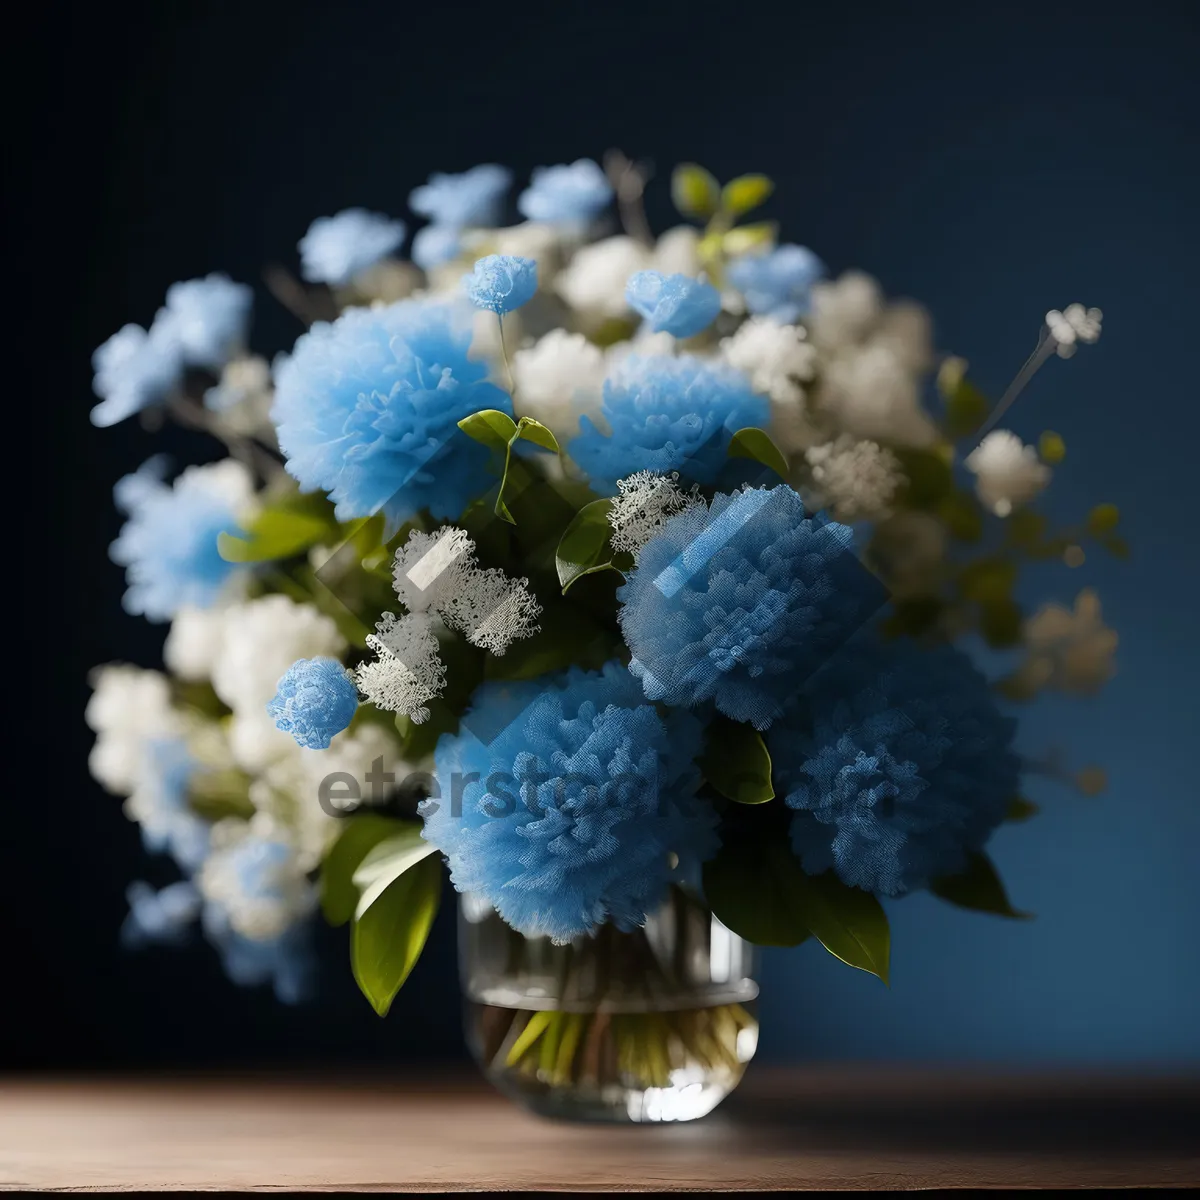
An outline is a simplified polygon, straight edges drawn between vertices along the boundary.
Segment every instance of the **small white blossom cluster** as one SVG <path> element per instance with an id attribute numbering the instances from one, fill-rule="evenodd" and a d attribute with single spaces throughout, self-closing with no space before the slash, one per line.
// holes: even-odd
<path id="1" fill-rule="evenodd" d="M 1026 621 L 1023 629 L 1024 659 L 1009 681 L 1009 690 L 1022 695 L 1031 695 L 1043 689 L 1052 689 L 1075 695 L 1094 695 L 1113 674 L 1118 635 L 1103 623 L 1099 598 L 1092 589 L 1084 589 L 1078 595 L 1072 610 L 1055 603 L 1045 604 Z"/>
<path id="2" fill-rule="evenodd" d="M 840 521 L 877 520 L 887 516 L 902 478 L 899 462 L 891 451 L 867 440 L 859 441 L 844 433 L 832 442 L 809 448 L 804 454 L 811 472 L 815 504 L 819 507 L 826 508 Z"/>
<path id="3" fill-rule="evenodd" d="M 813 377 L 816 369 L 817 349 L 808 339 L 803 326 L 782 324 L 767 317 L 751 317 L 742 323 L 732 336 L 722 339 L 720 348 L 725 361 L 748 376 L 754 390 L 768 396 L 772 406 L 771 430 L 776 442 L 785 453 L 791 453 L 811 443 L 812 433 L 805 409 L 806 385 Z"/>
<path id="4" fill-rule="evenodd" d="M 1051 471 L 1039 458 L 1036 449 L 1023 444 L 1015 434 L 1005 430 L 994 430 L 966 457 L 965 466 L 976 476 L 976 492 L 982 504 L 997 516 L 1006 518 L 1016 508 L 1034 499 L 1050 481 Z"/>
<path id="5" fill-rule="evenodd" d="M 446 679 L 446 669 L 439 656 L 438 643 L 429 613 L 417 612 L 399 616 L 386 611 L 377 623 L 375 632 L 367 636 L 367 647 L 376 654 L 375 659 L 361 664 L 355 669 L 355 683 L 361 693 L 378 708 L 408 716 L 417 724 L 424 723 L 430 716 L 428 701 L 441 695 Z"/>
<path id="6" fill-rule="evenodd" d="M 1099 308 L 1087 308 L 1079 303 L 1072 303 L 1062 311 L 1052 310 L 1045 315 L 1046 329 L 1056 345 L 1057 354 L 1064 359 L 1073 356 L 1080 343 L 1093 344 L 1099 340 L 1103 314 Z"/>
<path id="7" fill-rule="evenodd" d="M 519 350 L 513 355 L 512 366 L 514 380 L 525 412 L 547 426 L 562 439 L 577 433 L 581 414 L 597 408 L 606 372 L 605 353 L 581 333 L 572 333 L 562 329 L 554 329 L 529 346 Z"/>
<path id="8" fill-rule="evenodd" d="M 610 542 L 614 551 L 631 553 L 635 556 L 648 541 L 657 534 L 668 519 L 704 502 L 696 486 L 685 492 L 679 485 L 677 471 L 667 476 L 645 470 L 617 482 L 618 496 L 613 500 L 608 519 L 612 530 Z"/>
<path id="9" fill-rule="evenodd" d="M 161 672 L 125 665 L 109 665 L 97 669 L 92 676 L 93 693 L 85 709 L 85 721 L 97 735 L 89 756 L 90 773 L 111 793 L 128 796 L 134 789 L 140 777 L 145 744 L 155 739 L 177 736 L 182 728 L 182 716 L 172 707 L 168 679 Z"/>

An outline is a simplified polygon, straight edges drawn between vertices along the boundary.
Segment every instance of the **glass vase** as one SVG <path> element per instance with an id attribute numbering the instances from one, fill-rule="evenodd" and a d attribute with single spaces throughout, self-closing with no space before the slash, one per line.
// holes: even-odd
<path id="1" fill-rule="evenodd" d="M 460 898 L 459 955 L 468 1042 L 486 1077 L 501 1091 L 533 1112 L 555 1118 L 626 1123 L 685 1121 L 706 1115 L 736 1087 L 757 1046 L 757 950 L 723 926 L 697 898 L 675 887 L 666 902 L 640 929 L 625 933 L 607 924 L 594 935 L 559 946 L 544 937 L 526 938 L 506 925 L 487 902 L 468 894 Z"/>

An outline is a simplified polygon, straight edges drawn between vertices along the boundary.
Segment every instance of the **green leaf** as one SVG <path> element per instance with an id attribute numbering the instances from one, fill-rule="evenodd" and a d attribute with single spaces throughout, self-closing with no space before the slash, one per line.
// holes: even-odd
<path id="1" fill-rule="evenodd" d="M 1039 806 L 1023 797 L 1015 796 L 1010 802 L 1005 818 L 1006 821 L 1017 823 L 1026 821 L 1037 814 L 1040 810 Z"/>
<path id="2" fill-rule="evenodd" d="M 937 374 L 937 385 L 945 406 L 945 414 L 942 422 L 943 430 L 947 437 L 954 440 L 969 436 L 977 431 L 983 424 L 991 407 L 987 398 L 965 375 L 967 364 L 963 359 L 951 357 L 944 361 Z"/>
<path id="3" fill-rule="evenodd" d="M 564 595 L 574 581 L 585 575 L 612 568 L 609 517 L 613 502 L 608 499 L 600 499 L 584 505 L 570 522 L 560 538 L 556 553 L 556 570 Z"/>
<path id="4" fill-rule="evenodd" d="M 1060 435 L 1052 431 L 1046 431 L 1040 436 L 1038 446 L 1039 454 L 1043 461 L 1052 465 L 1057 465 L 1065 459 L 1066 451 L 1065 442 Z"/>
<path id="5" fill-rule="evenodd" d="M 1045 535 L 1048 523 L 1046 516 L 1027 508 L 1019 508 L 1010 515 L 1006 522 L 1006 539 L 1008 543 L 1029 552 L 1038 547 Z"/>
<path id="6" fill-rule="evenodd" d="M 511 417 L 499 410 L 480 410 L 459 421 L 457 426 L 472 439 L 495 448 L 506 448 L 516 433 L 517 426 Z"/>
<path id="7" fill-rule="evenodd" d="M 376 846 L 402 829 L 402 822 L 376 814 L 365 813 L 345 819 L 345 826 L 323 860 L 320 871 L 320 898 L 323 915 L 329 924 L 336 926 L 344 924 L 351 919 L 358 901 L 359 891 L 353 881 L 354 874 L 368 853 Z"/>
<path id="8" fill-rule="evenodd" d="M 752 805 L 762 804 L 774 798 L 770 756 L 760 734 L 750 726 L 719 717 L 708 726 L 706 751 L 699 764 L 708 782 L 723 796 L 738 803 Z"/>
<path id="9" fill-rule="evenodd" d="M 1003 601 L 1010 598 L 1017 574 L 1016 567 L 1010 560 L 996 556 L 979 559 L 963 567 L 958 576 L 958 589 L 963 598 L 984 603 Z"/>
<path id="10" fill-rule="evenodd" d="M 952 536 L 960 541 L 973 542 L 979 541 L 983 534 L 983 516 L 982 511 L 974 495 L 962 490 L 955 490 L 938 504 L 938 514 Z"/>
<path id="11" fill-rule="evenodd" d="M 368 850 L 353 874 L 352 881 L 360 893 L 355 909 L 355 920 L 360 919 L 391 885 L 398 878 L 435 851 L 436 847 L 421 836 L 422 823 L 418 821 L 397 821 L 398 831 Z"/>
<path id="12" fill-rule="evenodd" d="M 1019 605 L 1009 597 L 996 597 L 980 604 L 980 616 L 979 625 L 980 631 L 990 647 L 1000 649 L 1012 647 L 1020 641 L 1023 616 Z"/>
<path id="13" fill-rule="evenodd" d="M 676 209 L 683 215 L 703 220 L 713 215 L 721 201 L 721 189 L 716 179 L 705 169 L 695 164 L 685 163 L 676 167 L 671 178 L 671 196 Z"/>
<path id="14" fill-rule="evenodd" d="M 231 817 L 247 821 L 254 813 L 254 806 L 250 799 L 251 776 L 235 768 L 217 770 L 201 770 L 194 772 L 189 782 L 188 797 L 188 807 L 204 819 L 212 822 Z"/>
<path id="15" fill-rule="evenodd" d="M 762 174 L 748 174 L 736 178 L 725 185 L 721 190 L 721 210 L 735 216 L 739 216 L 759 206 L 769 198 L 775 187 L 770 178 Z"/>
<path id="16" fill-rule="evenodd" d="M 514 436 L 530 442 L 557 454 L 560 449 L 557 441 L 552 431 L 544 425 L 530 417 L 522 416 L 517 424 Z"/>
<path id="17" fill-rule="evenodd" d="M 766 248 L 774 243 L 778 235 L 778 223 L 771 221 L 746 224 L 733 228 L 723 235 L 721 242 L 721 249 L 728 257 L 733 258 Z"/>
<path id="18" fill-rule="evenodd" d="M 268 508 L 248 523 L 244 538 L 225 532 L 218 534 L 218 552 L 225 561 L 237 563 L 265 562 L 292 557 L 309 548 L 332 531 L 328 522 L 306 513 Z"/>
<path id="19" fill-rule="evenodd" d="M 920 509 L 935 509 L 955 489 L 952 469 L 948 459 L 935 451 L 895 448 L 893 451 L 898 459 L 905 474 L 904 500 L 908 507 Z"/>
<path id="20" fill-rule="evenodd" d="M 1123 560 L 1130 558 L 1130 547 L 1124 538 L 1116 534 L 1109 534 L 1102 540 L 1102 544 L 1107 551 L 1115 557 Z"/>
<path id="21" fill-rule="evenodd" d="M 842 961 L 888 982 L 890 935 L 886 914 L 873 894 L 844 885 L 831 871 L 819 876 L 808 876 L 788 846 L 777 839 L 726 843 L 703 870 L 704 893 L 715 915 L 734 932 L 756 944 L 790 946 L 803 942 L 810 934 Z"/>
<path id="22" fill-rule="evenodd" d="M 764 431 L 753 427 L 747 427 L 734 433 L 728 451 L 729 457 L 747 458 L 757 461 L 771 469 L 782 479 L 786 479 L 789 470 L 786 458 Z"/>
<path id="23" fill-rule="evenodd" d="M 351 932 L 351 960 L 354 977 L 363 993 L 380 1016 L 386 1016 L 395 997 L 421 954 L 438 909 L 441 893 L 441 860 L 435 857 L 424 857 L 392 880 L 368 908 L 354 919 Z"/>
<path id="24" fill-rule="evenodd" d="M 934 880 L 930 885 L 930 891 L 941 898 L 960 907 L 1016 919 L 1028 919 L 1033 915 L 1015 910 L 1009 901 L 1003 885 L 990 859 L 983 853 L 971 854 L 967 870 L 960 875 Z"/>
<path id="25" fill-rule="evenodd" d="M 1088 515 L 1087 522 L 1088 529 L 1091 534 L 1098 537 L 1111 533 L 1118 525 L 1120 517 L 1119 509 L 1116 505 L 1109 503 L 1103 503 L 1095 506 Z"/>

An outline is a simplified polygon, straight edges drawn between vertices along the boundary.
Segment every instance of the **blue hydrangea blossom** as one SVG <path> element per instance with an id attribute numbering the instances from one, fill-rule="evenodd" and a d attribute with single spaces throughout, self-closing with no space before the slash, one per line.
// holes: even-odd
<path id="1" fill-rule="evenodd" d="M 465 290 L 472 303 L 478 308 L 494 312 L 499 316 L 518 309 L 532 299 L 537 290 L 538 280 L 537 264 L 535 260 L 519 256 L 503 255 L 490 255 L 477 260 L 473 272 L 465 276 L 463 281 Z"/>
<path id="2" fill-rule="evenodd" d="M 486 489 L 488 451 L 457 429 L 457 421 L 483 408 L 512 412 L 511 397 L 487 380 L 487 364 L 468 357 L 473 332 L 469 309 L 415 298 L 380 309 L 351 308 L 331 324 L 318 323 L 298 340 L 292 353 L 277 366 L 273 416 L 288 470 L 306 491 L 326 489 L 341 521 L 384 512 L 391 530 L 424 508 L 437 518 L 457 517 L 477 492 Z"/>
<path id="3" fill-rule="evenodd" d="M 279 681 L 276 694 L 267 705 L 267 712 L 281 731 L 290 734 L 301 747 L 319 750 L 328 748 L 333 737 L 348 727 L 358 707 L 358 694 L 350 675 L 339 661 L 328 657 L 318 657 L 311 659 L 300 659 L 291 666 Z"/>
<path id="4" fill-rule="evenodd" d="M 811 288 L 826 272 L 825 266 L 810 249 L 794 244 L 785 244 L 763 254 L 750 254 L 730 262 L 727 272 L 730 283 L 743 294 L 747 307 L 752 314 L 767 316 L 781 323 L 791 323 L 808 313 L 811 306 Z"/>
<path id="5" fill-rule="evenodd" d="M 251 498 L 250 480 L 244 467 L 232 460 L 187 469 L 169 486 L 164 483 L 165 460 L 158 456 L 147 461 L 135 474 L 122 478 L 113 490 L 117 506 L 129 515 L 110 551 L 111 560 L 125 567 L 128 587 L 122 602 L 127 611 L 155 621 L 167 621 L 182 607 L 208 608 L 215 602 L 238 567 L 222 559 L 217 546 L 220 533 L 239 534 L 238 513 Z"/>
<path id="6" fill-rule="evenodd" d="M 182 941 L 201 912 L 202 899 L 198 890 L 190 881 L 178 881 L 157 890 L 144 881 L 134 881 L 127 890 L 126 895 L 129 911 L 122 925 L 120 935 L 123 945 L 133 948 L 151 944 L 176 944 Z"/>
<path id="7" fill-rule="evenodd" d="M 498 221 L 504 196 L 512 182 L 512 173 L 508 168 L 494 164 L 480 164 L 461 173 L 433 173 L 426 184 L 419 186 L 410 193 L 409 204 L 413 212 L 430 220 L 434 225 L 454 229 L 492 226 Z"/>
<path id="8" fill-rule="evenodd" d="M 412 261 L 418 266 L 427 271 L 454 260 L 459 254 L 461 249 L 461 233 L 457 228 L 438 225 L 429 225 L 418 231 L 414 236 L 411 248 Z"/>
<path id="9" fill-rule="evenodd" d="M 178 346 L 186 364 L 217 371 L 245 345 L 253 300 L 252 289 L 219 272 L 203 278 L 174 283 L 167 291 L 165 307 L 157 314 L 152 332 L 159 330 Z"/>
<path id="10" fill-rule="evenodd" d="M 457 735 L 444 735 L 434 756 L 443 794 L 423 804 L 424 836 L 447 855 L 455 888 L 484 896 L 510 925 L 528 936 L 547 935 L 560 944 L 593 932 L 606 920 L 627 931 L 642 924 L 677 872 L 690 872 L 716 851 L 715 813 L 694 795 L 701 779 L 694 761 L 702 746 L 701 723 L 684 711 L 662 716 L 643 697 L 637 683 L 619 663 L 611 663 L 598 673 L 572 668 L 561 676 L 515 684 L 485 684 L 478 690 Z"/>
<path id="11" fill-rule="evenodd" d="M 306 280 L 338 286 L 348 283 L 357 275 L 388 257 L 402 244 L 407 231 L 405 223 L 362 208 L 349 208 L 331 217 L 322 217 L 315 220 L 298 244 L 301 260 L 301 273 Z"/>
<path id="12" fill-rule="evenodd" d="M 725 462 L 731 436 L 741 428 L 765 425 L 769 416 L 769 401 L 753 392 L 744 374 L 722 363 L 705 361 L 691 355 L 673 356 L 629 357 L 604 381 L 602 414 L 611 432 L 605 433 L 586 415 L 580 420 L 581 434 L 570 443 L 568 452 L 596 488 L 613 494 L 617 481 L 644 469 L 663 475 L 677 470 L 687 481 L 712 484 Z"/>
<path id="13" fill-rule="evenodd" d="M 535 168 L 531 176 L 531 185 L 518 197 L 518 209 L 528 220 L 558 224 L 572 224 L 585 223 L 595 218 L 613 198 L 612 187 L 602 168 L 592 160 L 581 159 L 572 164 Z"/>
<path id="14" fill-rule="evenodd" d="M 204 861 L 210 847 L 210 825 L 191 810 L 188 802 L 189 788 L 198 766 L 182 737 L 152 738 L 142 747 L 142 760 L 137 785 L 125 805 L 126 814 L 139 825 L 144 846 L 150 853 L 168 853 L 184 871 L 192 872 Z"/>
<path id="15" fill-rule="evenodd" d="M 204 906 L 201 922 L 205 936 L 218 952 L 226 975 L 237 986 L 252 987 L 270 983 L 278 1001 L 291 1006 L 310 998 L 314 988 L 317 963 L 311 945 L 311 932 L 306 924 L 296 924 L 278 936 L 261 940 L 244 937 L 232 928 L 227 911 L 210 903 Z"/>
<path id="16" fill-rule="evenodd" d="M 882 895 L 897 895 L 966 869 L 968 853 L 979 850 L 1002 820 L 1019 787 L 1020 762 L 1012 748 L 1016 722 L 1000 714 L 986 680 L 963 653 L 949 646 L 924 647 L 907 640 L 888 642 L 864 635 L 857 638 L 808 681 L 797 705 L 769 732 L 768 741 L 778 789 L 797 813 L 792 824 L 792 845 L 806 870 L 816 875 L 832 868 L 845 883 Z"/>
<path id="17" fill-rule="evenodd" d="M 166 398 L 182 381 L 184 366 L 183 349 L 171 332 L 160 324 L 148 331 L 135 324 L 128 324 L 102 344 L 93 354 L 94 390 L 102 401 L 91 410 L 90 419 L 97 427 L 109 427 Z"/>
<path id="18" fill-rule="evenodd" d="M 665 275 L 659 271 L 647 270 L 632 275 L 626 287 L 626 298 L 631 307 L 642 316 L 653 331 L 669 333 L 678 338 L 692 337 L 708 327 L 721 310 L 720 293 L 709 283 L 680 274 Z"/>
<path id="19" fill-rule="evenodd" d="M 801 498 L 789 487 L 782 485 L 717 495 L 709 508 L 701 505 L 669 518 L 659 533 L 640 550 L 636 567 L 617 593 L 621 630 L 633 657 L 630 666 L 650 700 L 691 707 L 712 701 L 724 715 L 764 730 L 777 718 L 800 682 L 814 671 L 879 607 L 882 589 L 849 551 L 853 532 L 846 526 L 807 519 Z"/>

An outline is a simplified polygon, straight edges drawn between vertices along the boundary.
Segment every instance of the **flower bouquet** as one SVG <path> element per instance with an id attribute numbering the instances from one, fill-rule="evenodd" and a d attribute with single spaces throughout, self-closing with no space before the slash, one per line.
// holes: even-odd
<path id="1" fill-rule="evenodd" d="M 816 255 L 751 217 L 772 191 L 760 174 L 719 183 L 694 164 L 677 168 L 669 186 L 684 223 L 654 239 L 641 206 L 648 170 L 618 155 L 537 170 L 515 202 L 523 221 L 501 225 L 512 173 L 492 164 L 432 178 L 409 197 L 422 225 L 404 261 L 405 223 L 357 209 L 315 221 L 299 244 L 302 277 L 271 267 L 268 289 L 308 327 L 272 364 L 246 350 L 252 290 L 218 275 L 173 285 L 149 329 L 129 324 L 95 352 L 96 425 L 174 418 L 219 440 L 229 456 L 175 475 L 155 457 L 114 489 L 126 522 L 110 553 L 127 570 L 126 610 L 169 625 L 162 672 L 115 664 L 98 669 L 86 717 L 96 733 L 91 770 L 183 878 L 160 889 L 132 884 L 127 941 L 182 939 L 197 922 L 237 983 L 271 983 L 282 1001 L 301 1000 L 313 981 L 307 938 L 313 919 L 348 925 L 352 972 L 368 1001 L 383 1016 L 420 955 L 441 901 L 443 864 L 460 896 L 460 948 L 470 1043 L 489 1078 L 540 1112 L 630 1120 L 684 1119 L 705 1113 L 735 1086 L 756 1045 L 756 946 L 817 942 L 849 966 L 889 978 L 888 903 L 921 888 L 968 909 L 1017 918 L 985 847 L 999 824 L 1033 816 L 1021 775 L 1041 770 L 1095 792 L 1103 774 L 1019 757 L 1009 707 L 1046 688 L 1090 693 L 1110 676 L 1115 643 L 1093 592 L 1026 614 L 1013 595 L 1021 565 L 1043 559 L 1079 566 L 1089 542 L 1123 556 L 1116 507 L 1100 504 L 1076 528 L 1054 529 L 1033 504 L 1066 450 L 1052 431 L 1031 448 L 997 424 L 1040 366 L 1098 338 L 1101 313 L 1074 305 L 1048 314 L 1034 352 L 995 405 L 971 382 L 962 359 L 933 353 L 928 316 L 856 271 L 831 279 Z M 973 643 L 1009 664 L 988 679 L 962 648 Z"/>

